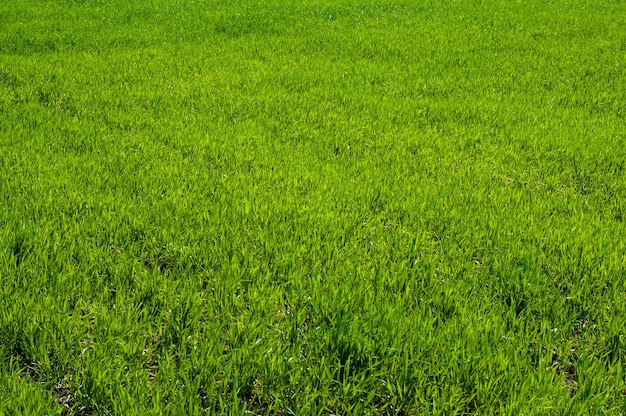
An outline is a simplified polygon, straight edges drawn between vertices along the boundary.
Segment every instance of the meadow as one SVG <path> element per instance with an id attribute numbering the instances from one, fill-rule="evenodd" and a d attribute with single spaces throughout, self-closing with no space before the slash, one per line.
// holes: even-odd
<path id="1" fill-rule="evenodd" d="M 0 415 L 163 415 L 204 414 L 339 415 L 504 414 L 509 415 L 626 414 L 626 2 L 619 0 L 265 0 L 6 0 L 0 3 Z"/>

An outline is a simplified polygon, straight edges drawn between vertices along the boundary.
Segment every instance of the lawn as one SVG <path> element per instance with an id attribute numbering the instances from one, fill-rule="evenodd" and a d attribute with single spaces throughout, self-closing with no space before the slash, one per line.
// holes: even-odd
<path id="1" fill-rule="evenodd" d="M 0 5 L 0 415 L 104 415 L 267 414 L 276 415 L 625 414 L 626 410 L 626 2 L 619 0 L 384 0 L 106 0 L 4 0 Z"/>

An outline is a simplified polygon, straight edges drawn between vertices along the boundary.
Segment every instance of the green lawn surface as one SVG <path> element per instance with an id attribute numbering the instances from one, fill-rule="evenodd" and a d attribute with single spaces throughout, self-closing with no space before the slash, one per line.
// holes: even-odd
<path id="1" fill-rule="evenodd" d="M 0 3 L 0 415 L 185 415 L 190 414 L 353 415 L 492 414 L 510 415 L 625 414 L 626 399 L 626 3 L 621 0 L 410 0 L 145 0 L 5 0 Z"/>

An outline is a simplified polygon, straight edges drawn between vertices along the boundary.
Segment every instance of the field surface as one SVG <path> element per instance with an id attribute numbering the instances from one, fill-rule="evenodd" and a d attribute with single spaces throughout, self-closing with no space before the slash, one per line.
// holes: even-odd
<path id="1" fill-rule="evenodd" d="M 385 0 L 194 0 L 5 0 L 0 3 L 0 415 L 371 414 L 511 414 L 625 414 L 626 407 L 626 2 L 619 0 Z"/>

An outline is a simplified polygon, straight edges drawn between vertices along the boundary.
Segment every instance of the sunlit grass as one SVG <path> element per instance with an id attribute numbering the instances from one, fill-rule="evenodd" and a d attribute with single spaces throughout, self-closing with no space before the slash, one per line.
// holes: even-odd
<path id="1" fill-rule="evenodd" d="M 626 244 L 624 220 L 626 193 L 625 52 L 626 6 L 620 1 L 488 2 L 323 1 L 256 2 L 165 1 L 129 2 L 11 0 L 0 5 L 0 414 L 340 414 L 623 414 L 625 410 Z"/>

